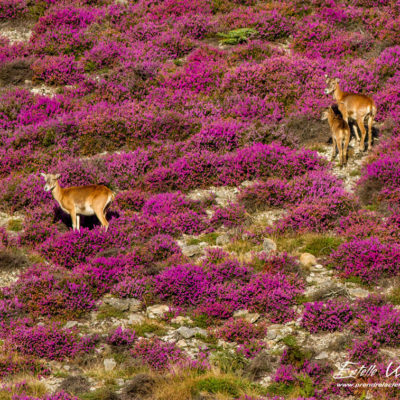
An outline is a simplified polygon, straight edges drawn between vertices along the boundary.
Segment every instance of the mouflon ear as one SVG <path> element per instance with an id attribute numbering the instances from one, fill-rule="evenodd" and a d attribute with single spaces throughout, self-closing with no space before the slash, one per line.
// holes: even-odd
<path id="1" fill-rule="evenodd" d="M 46 180 L 46 174 L 42 172 L 42 173 L 39 174 L 44 177 Z"/>
<path id="2" fill-rule="evenodd" d="M 55 179 L 58 179 L 62 176 L 60 174 L 56 174 L 55 177 Z"/>

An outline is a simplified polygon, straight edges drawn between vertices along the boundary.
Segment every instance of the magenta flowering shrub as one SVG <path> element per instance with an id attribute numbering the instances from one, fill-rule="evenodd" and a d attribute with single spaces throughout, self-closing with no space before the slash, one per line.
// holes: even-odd
<path id="1" fill-rule="evenodd" d="M 164 342 L 159 339 L 147 339 L 141 338 L 136 342 L 131 350 L 131 355 L 139 361 L 156 370 L 162 370 L 168 368 L 172 364 L 176 363 L 184 359 L 184 355 L 181 350 L 172 343 L 168 343 Z"/>
<path id="2" fill-rule="evenodd" d="M 322 302 L 306 303 L 302 319 L 302 326 L 304 327 L 312 333 L 315 333 L 321 331 L 334 331 L 341 330 L 350 322 L 353 317 L 353 312 L 349 306 L 345 304 L 328 300 L 326 303 Z"/>
<path id="3" fill-rule="evenodd" d="M 0 7 L 0 20 L 7 19 L 13 19 L 18 18 L 24 15 L 28 10 L 27 5 L 27 1 L 23 0 L 5 0 L 1 2 Z"/>
<path id="4" fill-rule="evenodd" d="M 83 79 L 83 68 L 75 60 L 74 56 L 46 56 L 34 62 L 31 67 L 34 74 L 33 79 L 38 80 L 42 80 L 46 83 L 52 85 L 60 85 L 73 84 L 77 83 Z"/>
<path id="5" fill-rule="evenodd" d="M 115 331 L 110 332 L 106 339 L 107 343 L 113 346 L 120 347 L 126 347 L 130 346 L 135 342 L 137 338 L 135 332 L 130 329 L 124 329 L 120 326 L 113 330 Z"/>
<path id="6" fill-rule="evenodd" d="M 43 256 L 51 260 L 56 264 L 69 268 L 71 268 L 86 261 L 90 257 L 95 255 L 100 252 L 100 251 L 118 244 L 116 237 L 112 238 L 103 229 L 99 228 L 91 230 L 82 227 L 80 231 L 70 231 L 48 239 L 40 246 L 40 251 Z"/>
<path id="7" fill-rule="evenodd" d="M 261 325 L 255 325 L 248 321 L 244 319 L 235 319 L 231 318 L 224 323 L 215 333 L 216 337 L 228 341 L 240 343 L 245 343 L 250 342 L 254 339 L 260 339 L 265 336 L 266 332 L 265 326 Z"/>
<path id="8" fill-rule="evenodd" d="M 243 206 L 237 203 L 231 203 L 224 207 L 215 207 L 214 212 L 210 220 L 210 226 L 212 231 L 217 227 L 221 225 L 227 228 L 237 227 L 243 224 L 246 219 L 246 212 Z"/>
<path id="9" fill-rule="evenodd" d="M 352 360 L 357 361 L 367 361 L 372 363 L 376 361 L 380 344 L 376 341 L 372 339 L 369 339 L 361 341 L 355 341 L 349 351 L 349 356 Z"/>
<path id="10" fill-rule="evenodd" d="M 356 239 L 340 245 L 338 249 L 331 254 L 330 261 L 331 265 L 339 271 L 343 277 L 348 277 L 353 276 L 358 277 L 367 283 L 372 283 L 383 277 L 396 275 L 399 271 L 397 259 L 400 255 L 400 246 L 397 244 L 389 244 L 383 243 L 375 237 L 364 239 Z"/>
<path id="11" fill-rule="evenodd" d="M 50 372 L 42 363 L 36 360 L 32 357 L 22 357 L 15 353 L 11 352 L 11 353 L 2 355 L 0 359 L 0 378 L 4 379 L 10 376 L 28 372 L 29 373 L 38 376 L 47 376 Z"/>
<path id="12" fill-rule="evenodd" d="M 94 348 L 94 344 L 87 343 L 87 341 L 79 337 L 76 333 L 71 330 L 61 328 L 59 324 L 54 323 L 48 326 L 40 326 L 42 325 L 31 326 L 21 325 L 16 327 L 13 331 L 7 338 L 6 345 L 10 346 L 21 353 L 51 360 L 56 360 L 60 361 L 66 358 L 70 358 L 82 351 L 89 351 Z"/>

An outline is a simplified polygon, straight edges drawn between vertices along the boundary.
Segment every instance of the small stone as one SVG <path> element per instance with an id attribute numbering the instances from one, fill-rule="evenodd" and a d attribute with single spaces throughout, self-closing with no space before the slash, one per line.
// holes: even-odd
<path id="1" fill-rule="evenodd" d="M 324 270 L 323 266 L 321 264 L 317 264 L 317 265 L 312 266 L 310 269 L 311 272 L 318 273 L 323 272 Z"/>
<path id="2" fill-rule="evenodd" d="M 191 319 L 191 318 L 183 316 L 178 316 L 176 317 L 171 319 L 171 323 L 176 324 L 182 325 L 186 324 L 190 324 L 194 322 Z"/>
<path id="3" fill-rule="evenodd" d="M 317 260 L 315 256 L 309 253 L 302 253 L 300 256 L 300 261 L 301 265 L 305 267 L 309 267 L 313 266 L 317 264 Z"/>
<path id="4" fill-rule="evenodd" d="M 190 328 L 183 326 L 176 330 L 177 333 L 186 339 L 189 339 L 193 337 L 197 334 L 204 336 L 208 336 L 208 332 L 205 330 L 197 327 L 195 328 Z"/>
<path id="5" fill-rule="evenodd" d="M 129 300 L 125 299 L 120 299 L 112 297 L 106 297 L 103 299 L 103 303 L 112 306 L 112 307 L 121 311 L 125 311 L 129 310 L 130 305 Z"/>
<path id="6" fill-rule="evenodd" d="M 255 323 L 260 317 L 260 314 L 256 313 L 251 313 L 247 310 L 238 310 L 234 312 L 233 317 L 236 318 L 242 318 L 251 323 Z"/>
<path id="7" fill-rule="evenodd" d="M 328 353 L 326 351 L 322 351 L 321 353 L 316 356 L 315 355 L 315 359 L 319 360 L 326 359 L 329 357 Z"/>
<path id="8" fill-rule="evenodd" d="M 267 253 L 275 252 L 277 250 L 277 246 L 275 242 L 271 239 L 267 238 L 265 238 L 263 242 L 263 251 Z"/>
<path id="9" fill-rule="evenodd" d="M 147 308 L 146 312 L 148 317 L 154 319 L 163 317 L 165 313 L 167 313 L 170 309 L 171 308 L 167 305 L 156 305 L 148 307 Z"/>
<path id="10" fill-rule="evenodd" d="M 351 296 L 355 298 L 365 298 L 369 296 L 370 292 L 367 290 L 360 288 L 349 288 L 348 291 Z"/>
<path id="11" fill-rule="evenodd" d="M 142 303 L 141 301 L 134 298 L 130 298 L 132 299 L 127 299 L 127 300 L 129 304 L 129 310 L 132 312 L 136 312 L 141 311 L 142 307 Z"/>
<path id="12" fill-rule="evenodd" d="M 190 257 L 192 257 L 201 253 L 202 253 L 202 246 L 196 245 L 190 245 L 188 246 L 183 246 L 182 248 L 182 252 L 185 256 Z"/>
<path id="13" fill-rule="evenodd" d="M 223 235 L 218 236 L 216 240 L 216 245 L 221 246 L 222 246 L 226 245 L 230 243 L 230 239 L 229 235 L 225 234 L 221 234 Z"/>
<path id="14" fill-rule="evenodd" d="M 107 372 L 111 371 L 115 368 L 117 364 L 114 359 L 110 358 L 111 359 L 105 359 L 104 362 L 104 367 Z"/>
<path id="15" fill-rule="evenodd" d="M 145 318 L 143 315 L 135 313 L 131 314 L 129 314 L 128 318 L 128 322 L 129 324 L 138 325 L 142 324 L 145 320 Z"/>
<path id="16" fill-rule="evenodd" d="M 67 321 L 67 322 L 64 326 L 65 329 L 70 329 L 76 326 L 79 323 L 76 321 Z"/>

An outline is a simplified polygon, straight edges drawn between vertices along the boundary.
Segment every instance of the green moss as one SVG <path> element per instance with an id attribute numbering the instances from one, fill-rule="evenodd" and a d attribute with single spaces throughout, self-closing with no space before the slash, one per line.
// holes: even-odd
<path id="1" fill-rule="evenodd" d="M 393 288 L 388 296 L 388 301 L 395 305 L 400 305 L 400 286 Z"/>
<path id="2" fill-rule="evenodd" d="M 311 299 L 305 295 L 300 295 L 296 296 L 296 303 L 297 305 L 301 305 L 311 301 Z"/>
<path id="3" fill-rule="evenodd" d="M 248 360 L 242 355 L 232 351 L 225 349 L 219 351 L 212 354 L 211 359 L 212 363 L 219 368 L 222 372 L 227 373 L 236 373 L 239 371 L 243 371 L 248 364 Z"/>
<path id="4" fill-rule="evenodd" d="M 277 383 L 273 383 L 268 386 L 267 391 L 270 394 L 280 396 L 288 396 L 293 392 L 295 388 L 293 384 L 287 384 L 281 383 L 275 382 Z"/>
<path id="5" fill-rule="evenodd" d="M 12 231 L 17 232 L 21 231 L 23 227 L 22 225 L 22 221 L 19 219 L 10 219 L 8 223 L 8 230 Z"/>
<path id="6" fill-rule="evenodd" d="M 251 28 L 240 28 L 238 29 L 232 30 L 226 33 L 218 33 L 218 36 L 222 38 L 220 41 L 221 44 L 235 45 L 247 42 L 250 37 L 253 36 L 258 33 L 255 29 Z"/>
<path id="7" fill-rule="evenodd" d="M 214 394 L 221 393 L 229 395 L 235 397 L 239 397 L 241 387 L 243 387 L 240 382 L 232 379 L 227 378 L 211 377 L 202 379 L 196 383 L 196 392 L 205 392 Z"/>
<path id="8" fill-rule="evenodd" d="M 114 388 L 112 387 L 105 386 L 90 392 L 87 392 L 79 396 L 84 400 L 108 400 L 115 397 L 114 390 Z"/>
<path id="9" fill-rule="evenodd" d="M 109 319 L 113 317 L 119 319 L 120 319 L 124 318 L 125 314 L 126 313 L 122 311 L 109 305 L 104 304 L 100 308 L 97 317 L 98 320 L 102 320 Z"/>
<path id="10" fill-rule="evenodd" d="M 298 345 L 295 336 L 289 335 L 280 340 L 287 346 L 287 356 L 289 363 L 295 366 L 300 367 L 303 365 L 304 361 L 311 358 L 311 353 L 308 351 L 303 351 Z"/>
<path id="11" fill-rule="evenodd" d="M 344 240 L 340 237 L 328 236 L 322 236 L 311 239 L 305 243 L 307 243 L 304 248 L 304 252 L 310 253 L 317 257 L 326 256 L 330 254 L 338 248 L 342 244 Z"/>
<path id="12" fill-rule="evenodd" d="M 132 326 L 130 327 L 135 331 L 138 336 L 146 336 L 146 334 L 154 334 L 158 336 L 161 336 L 166 334 L 166 329 L 157 324 L 149 323 L 144 322 L 146 323 L 130 325 Z"/>
<path id="13" fill-rule="evenodd" d="M 359 176 L 361 175 L 361 171 L 360 168 L 355 168 L 357 169 L 354 169 L 349 172 L 349 176 L 354 177 Z"/>

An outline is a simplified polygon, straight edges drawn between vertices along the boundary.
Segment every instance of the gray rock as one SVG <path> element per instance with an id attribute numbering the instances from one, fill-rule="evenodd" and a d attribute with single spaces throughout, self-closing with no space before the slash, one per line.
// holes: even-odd
<path id="1" fill-rule="evenodd" d="M 199 334 L 203 336 L 208 336 L 208 332 L 205 330 L 197 327 L 195 328 L 190 328 L 183 326 L 179 328 L 176 331 L 179 335 L 186 339 L 189 339 L 193 337 L 197 334 Z"/>
<path id="2" fill-rule="evenodd" d="M 221 246 L 222 246 L 226 245 L 230 243 L 230 239 L 229 235 L 225 234 L 221 234 L 223 235 L 218 236 L 216 240 L 216 245 Z"/>
<path id="3" fill-rule="evenodd" d="M 246 320 L 251 323 L 255 323 L 260 317 L 260 314 L 256 313 L 251 313 L 247 310 L 238 310 L 234 312 L 233 317 L 236 318 L 241 318 Z"/>
<path id="4" fill-rule="evenodd" d="M 188 317 L 182 316 L 178 316 L 171 319 L 171 323 L 176 324 L 182 325 L 187 324 L 191 324 L 193 321 Z"/>
<path id="5" fill-rule="evenodd" d="M 76 321 L 67 321 L 65 325 L 64 326 L 65 329 L 70 329 L 76 326 L 77 326 L 78 322 Z"/>
<path id="6" fill-rule="evenodd" d="M 110 371 L 114 370 L 117 364 L 115 360 L 111 358 L 104 360 L 104 365 L 105 371 L 109 372 Z"/>
<path id="7" fill-rule="evenodd" d="M 153 306 L 147 307 L 146 312 L 148 317 L 154 319 L 163 317 L 165 313 L 169 311 L 170 309 L 171 308 L 167 305 L 155 305 Z"/>
<path id="8" fill-rule="evenodd" d="M 138 325 L 142 324 L 145 320 L 145 318 L 143 315 L 135 313 L 128 315 L 128 322 L 129 324 Z"/>
<path id="9" fill-rule="evenodd" d="M 141 311 L 142 307 L 142 303 L 141 301 L 134 298 L 129 298 L 131 299 L 127 299 L 127 300 L 129 304 L 129 310 L 132 312 L 137 312 Z"/>
<path id="10" fill-rule="evenodd" d="M 360 288 L 349 288 L 348 291 L 351 297 L 352 296 L 354 298 L 365 298 L 369 296 L 370 292 L 367 290 Z"/>
<path id="11" fill-rule="evenodd" d="M 329 355 L 326 351 L 324 351 L 322 352 L 316 356 L 315 355 L 315 359 L 319 360 L 326 359 L 330 356 Z"/>
<path id="12" fill-rule="evenodd" d="M 190 257 L 192 257 L 196 255 L 201 254 L 203 250 L 202 246 L 196 245 L 191 245 L 187 246 L 183 246 L 182 248 L 182 252 L 185 256 Z"/>
<path id="13" fill-rule="evenodd" d="M 307 267 L 311 267 L 317 264 L 317 260 L 315 256 L 309 253 L 302 253 L 300 256 L 300 262 L 302 266 Z"/>
<path id="14" fill-rule="evenodd" d="M 277 246 L 275 242 L 271 239 L 267 238 L 265 238 L 263 242 L 263 251 L 267 253 L 275 252 L 277 250 Z"/>
<path id="15" fill-rule="evenodd" d="M 130 306 L 129 300 L 125 299 L 120 299 L 112 297 L 106 297 L 103 299 L 103 303 L 111 306 L 116 309 L 120 310 L 121 311 L 128 311 Z"/>

